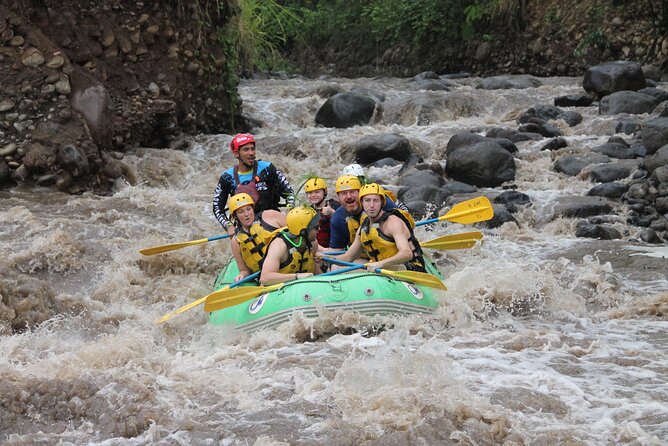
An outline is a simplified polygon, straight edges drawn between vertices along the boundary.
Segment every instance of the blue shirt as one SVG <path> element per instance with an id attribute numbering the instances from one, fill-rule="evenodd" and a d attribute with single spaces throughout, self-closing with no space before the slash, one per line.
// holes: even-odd
<path id="1" fill-rule="evenodd" d="M 341 249 L 345 249 L 353 243 L 354 239 L 350 239 L 350 236 L 347 224 L 347 218 L 353 215 L 347 212 L 342 204 L 334 213 L 331 218 L 330 227 L 331 232 L 330 239 L 330 248 L 339 250 Z M 382 210 L 389 211 L 398 207 L 391 199 L 387 198 Z"/>

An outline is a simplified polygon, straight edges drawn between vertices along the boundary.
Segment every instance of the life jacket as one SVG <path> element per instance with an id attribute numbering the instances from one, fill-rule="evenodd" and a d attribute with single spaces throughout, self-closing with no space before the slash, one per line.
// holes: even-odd
<path id="1" fill-rule="evenodd" d="M 356 215 L 350 215 L 346 217 L 346 222 L 348 230 L 349 235 L 349 239 L 348 246 L 351 246 L 355 239 L 357 231 L 361 225 L 362 216 L 366 214 L 362 211 Z"/>
<path id="2" fill-rule="evenodd" d="M 307 237 L 303 235 L 295 236 L 288 231 L 286 226 L 272 233 L 272 239 L 268 244 L 275 238 L 279 236 L 283 238 L 288 249 L 287 254 L 287 260 L 283 261 L 279 264 L 279 273 L 289 274 L 293 274 L 305 272 L 314 272 L 314 267 L 313 248 Z"/>
<path id="3" fill-rule="evenodd" d="M 274 233 L 278 228 L 275 227 L 262 220 L 262 212 L 260 212 L 248 230 L 241 228 L 237 228 L 234 238 L 238 241 L 242 258 L 248 267 L 253 273 L 260 270 L 270 241 L 273 239 Z"/>
<path id="4" fill-rule="evenodd" d="M 408 228 L 410 235 L 408 240 L 412 247 L 413 258 L 404 263 L 408 270 L 415 271 L 426 272 L 422 249 L 413 231 L 415 224 L 413 218 L 409 213 L 398 208 L 389 211 L 385 211 L 377 221 L 373 222 L 366 215 L 361 224 L 360 239 L 364 250 L 371 260 L 375 262 L 389 258 L 398 253 L 398 250 L 394 238 L 383 233 L 380 229 L 380 225 L 384 222 L 392 215 L 394 215 L 401 219 Z"/>
<path id="5" fill-rule="evenodd" d="M 234 195 L 241 193 L 245 193 L 249 195 L 257 205 L 258 201 L 259 203 L 260 196 L 258 191 L 256 185 L 260 180 L 257 174 L 258 163 L 256 161 L 253 166 L 252 179 L 246 184 L 241 184 L 238 171 L 238 165 L 234 165 L 233 172 L 235 183 L 237 185 L 233 194 Z"/>

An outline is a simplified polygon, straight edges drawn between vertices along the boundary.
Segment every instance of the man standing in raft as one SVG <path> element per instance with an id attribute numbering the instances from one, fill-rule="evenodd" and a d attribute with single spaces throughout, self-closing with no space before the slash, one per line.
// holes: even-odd
<path id="1" fill-rule="evenodd" d="M 287 215 L 287 228 L 277 232 L 269 245 L 262 268 L 260 282 L 265 285 L 270 285 L 312 276 L 319 268 L 315 269 L 316 263 L 315 258 L 318 248 L 316 237 L 319 215 L 313 208 L 301 206 L 290 210 Z"/>
<path id="2" fill-rule="evenodd" d="M 271 163 L 263 160 L 256 160 L 256 150 L 254 137 L 246 133 L 235 135 L 231 142 L 230 147 L 234 157 L 238 160 L 238 164 L 224 171 L 221 175 L 214 193 L 213 206 L 213 211 L 216 218 L 227 231 L 230 236 L 234 235 L 235 227 L 225 213 L 225 204 L 230 195 L 245 193 L 251 197 L 255 204 L 255 213 L 268 209 L 278 210 L 281 197 L 285 198 L 288 205 L 292 205 L 294 201 L 294 192 L 283 173 Z"/>
<path id="3" fill-rule="evenodd" d="M 236 220 L 236 229 L 232 241 L 232 249 L 240 274 L 233 279 L 236 282 L 260 270 L 265 257 L 269 241 L 273 238 L 274 232 L 286 225 L 286 216 L 278 211 L 269 209 L 255 214 L 254 207 L 254 202 L 248 194 L 240 193 L 229 198 L 228 205 L 231 217 Z"/>
<path id="4" fill-rule="evenodd" d="M 397 269 L 402 266 L 411 271 L 426 272 L 422 249 L 413 232 L 415 225 L 413 218 L 409 213 L 397 208 L 385 211 L 383 207 L 387 200 L 384 190 L 380 185 L 372 183 L 362 187 L 359 192 L 359 199 L 365 214 L 354 241 L 346 253 L 337 258 L 350 262 L 356 259 L 364 252 L 372 262 L 366 264 L 368 271 L 374 271 L 378 268 L 385 269 Z"/>

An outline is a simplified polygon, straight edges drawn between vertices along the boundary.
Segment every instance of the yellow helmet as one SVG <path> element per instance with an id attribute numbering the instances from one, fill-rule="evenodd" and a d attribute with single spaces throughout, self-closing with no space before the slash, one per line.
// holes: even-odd
<path id="1" fill-rule="evenodd" d="M 327 186 L 323 178 L 317 177 L 312 177 L 307 180 L 304 184 L 304 188 L 305 192 L 310 192 L 322 189 L 327 189 Z"/>
<path id="2" fill-rule="evenodd" d="M 356 176 L 348 175 L 343 175 L 337 179 L 335 187 L 335 192 L 338 193 L 342 191 L 349 190 L 358 190 L 362 187 L 360 181 Z"/>
<path id="3" fill-rule="evenodd" d="M 386 198 L 385 189 L 377 183 L 370 183 L 361 187 L 358 198 L 361 205 L 362 201 L 362 198 L 367 195 L 371 195 L 373 194 L 380 195 L 382 203 L 382 206 L 384 206 L 386 202 Z"/>
<path id="4" fill-rule="evenodd" d="M 252 198 L 248 194 L 244 193 L 239 193 L 229 198 L 228 203 L 228 207 L 231 214 L 234 215 L 236 211 L 242 207 L 249 205 L 254 206 L 254 202 Z"/>
<path id="5" fill-rule="evenodd" d="M 286 217 L 286 221 L 289 232 L 295 235 L 300 235 L 304 230 L 308 231 L 315 228 L 317 226 L 319 219 L 319 215 L 317 211 L 311 207 L 300 206 L 294 208 L 289 211 Z"/>

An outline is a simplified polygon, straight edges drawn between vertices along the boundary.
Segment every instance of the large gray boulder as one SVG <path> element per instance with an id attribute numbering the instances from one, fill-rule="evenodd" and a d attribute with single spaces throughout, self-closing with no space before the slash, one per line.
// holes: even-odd
<path id="1" fill-rule="evenodd" d="M 615 61 L 601 64 L 591 67 L 585 72 L 583 83 L 583 88 L 587 91 L 602 97 L 618 91 L 630 90 L 631 91 L 637 91 L 646 87 L 646 80 L 641 68 L 637 63 L 629 61 Z"/>
<path id="2" fill-rule="evenodd" d="M 472 145 L 459 148 L 447 156 L 446 165 L 446 173 L 455 180 L 481 187 L 495 187 L 515 179 L 516 167 L 513 155 L 493 140 L 477 142 Z"/>
<path id="3" fill-rule="evenodd" d="M 599 104 L 599 113 L 609 115 L 624 113 L 633 114 L 651 113 L 660 102 L 656 97 L 646 94 L 634 91 L 619 91 L 603 97 Z"/>
<path id="4" fill-rule="evenodd" d="M 327 99 L 317 113 L 315 119 L 316 124 L 332 128 L 345 128 L 357 125 L 364 125 L 370 123 L 377 106 L 380 107 L 380 102 L 373 98 L 364 94 L 349 92 L 335 95 Z"/>

